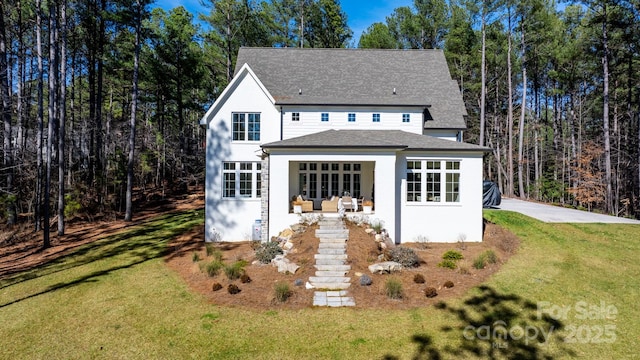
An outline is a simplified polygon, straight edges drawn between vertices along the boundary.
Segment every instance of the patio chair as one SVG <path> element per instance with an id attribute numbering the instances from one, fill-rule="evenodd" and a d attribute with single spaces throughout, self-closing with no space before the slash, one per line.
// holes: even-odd
<path id="1" fill-rule="evenodd" d="M 329 200 L 323 200 L 321 204 L 322 211 L 325 212 L 337 212 L 338 210 L 338 202 L 339 198 L 335 196 L 334 196 Z"/>
<path id="2" fill-rule="evenodd" d="M 353 208 L 353 200 L 351 196 L 343 196 L 342 199 L 342 204 L 345 210 L 351 210 L 352 212 L 358 210 Z"/>

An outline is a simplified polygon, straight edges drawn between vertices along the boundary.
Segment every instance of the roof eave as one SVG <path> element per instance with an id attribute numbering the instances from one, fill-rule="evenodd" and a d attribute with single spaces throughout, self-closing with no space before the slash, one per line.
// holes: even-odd
<path id="1" fill-rule="evenodd" d="M 432 106 L 429 104 L 382 104 L 376 103 L 366 104 L 360 103 L 356 104 L 352 103 L 335 103 L 313 102 L 277 102 L 276 100 L 275 105 L 280 106 L 331 106 L 354 107 L 409 107 L 428 108 Z"/>

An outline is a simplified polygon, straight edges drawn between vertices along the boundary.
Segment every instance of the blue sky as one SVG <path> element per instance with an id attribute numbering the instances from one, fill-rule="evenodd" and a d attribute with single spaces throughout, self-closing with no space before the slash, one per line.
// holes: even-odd
<path id="1" fill-rule="evenodd" d="M 403 6 L 411 6 L 414 0 L 341 0 L 340 2 L 343 9 L 347 13 L 348 25 L 354 32 L 353 40 L 356 45 L 363 31 L 375 22 L 385 22 L 385 18 L 392 13 L 393 9 Z M 201 0 L 157 0 L 156 5 L 166 10 L 182 5 L 195 15 L 195 19 L 199 13 L 208 13 L 209 9 L 204 7 L 200 4 Z"/>

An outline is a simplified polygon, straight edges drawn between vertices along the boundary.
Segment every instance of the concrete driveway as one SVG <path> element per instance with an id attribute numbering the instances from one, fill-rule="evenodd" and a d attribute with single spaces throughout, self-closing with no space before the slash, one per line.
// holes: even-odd
<path id="1" fill-rule="evenodd" d="M 613 223 L 636 224 L 640 224 L 640 220 L 636 220 L 593 213 L 590 212 L 531 202 L 510 198 L 502 198 L 501 204 L 497 208 L 503 210 L 507 210 L 521 213 L 544 222 L 555 223 Z"/>

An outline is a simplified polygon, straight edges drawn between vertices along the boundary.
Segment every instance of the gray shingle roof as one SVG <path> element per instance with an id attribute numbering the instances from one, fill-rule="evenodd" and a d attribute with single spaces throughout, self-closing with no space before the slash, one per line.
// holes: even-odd
<path id="1" fill-rule="evenodd" d="M 278 105 L 338 105 L 428 107 L 433 118 L 424 125 L 429 128 L 444 128 L 462 129 L 466 128 L 464 117 L 467 113 L 457 83 L 451 79 L 444 54 L 441 50 L 389 50 L 367 49 L 310 49 L 288 48 L 241 48 L 238 54 L 236 72 L 247 63 L 272 95 Z"/>
<path id="2" fill-rule="evenodd" d="M 330 148 L 371 149 L 389 149 L 435 151 L 458 151 L 489 152 L 490 148 L 482 147 L 477 145 L 441 139 L 430 136 L 411 133 L 399 130 L 331 130 L 261 145 L 265 149 L 281 149 L 285 148 L 296 149 L 326 149 Z"/>

